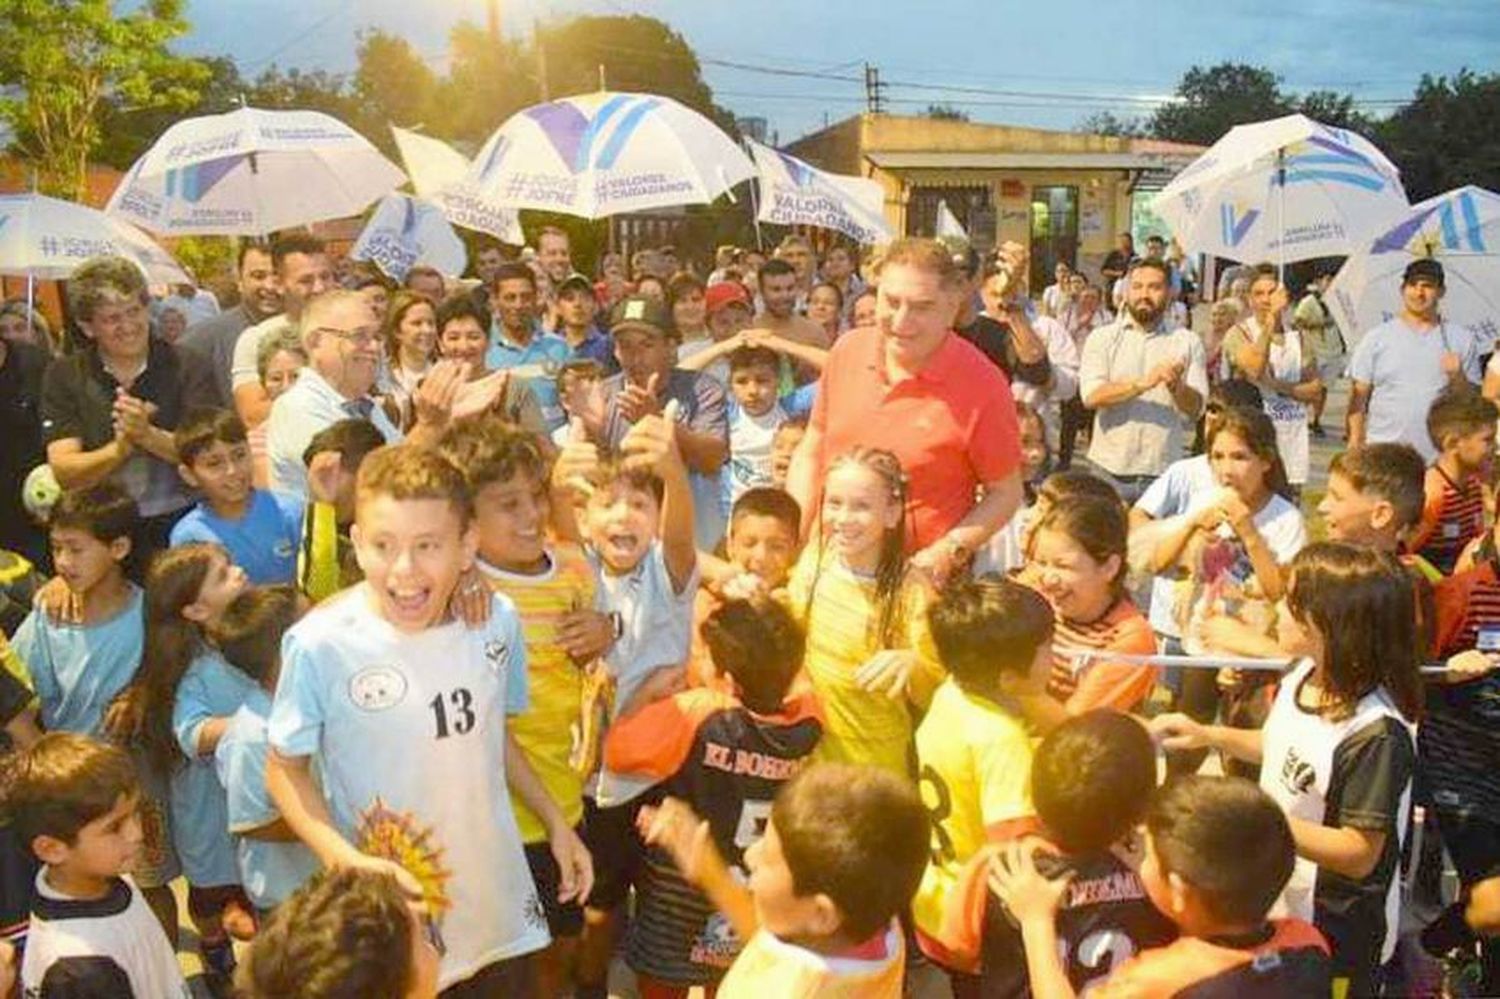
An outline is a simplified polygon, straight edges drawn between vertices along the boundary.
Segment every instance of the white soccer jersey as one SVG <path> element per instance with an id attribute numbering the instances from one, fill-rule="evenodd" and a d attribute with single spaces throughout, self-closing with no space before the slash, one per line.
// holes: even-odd
<path id="1" fill-rule="evenodd" d="M 1296 917 L 1312 922 L 1331 939 L 1336 957 L 1353 958 L 1352 952 L 1370 951 L 1368 958 L 1378 964 L 1391 958 L 1397 937 L 1399 896 L 1398 864 L 1407 832 L 1412 775 L 1415 761 L 1415 725 L 1407 724 L 1383 688 L 1362 698 L 1348 718 L 1336 722 L 1298 704 L 1298 694 L 1315 667 L 1306 662 L 1285 676 L 1263 730 L 1263 762 L 1259 784 L 1291 817 L 1331 827 L 1348 827 L 1387 833 L 1383 853 L 1368 876 L 1357 881 L 1334 874 L 1299 856 L 1291 877 L 1271 915 Z"/>
<path id="2" fill-rule="evenodd" d="M 270 745 L 285 756 L 315 756 L 323 793 L 337 827 L 350 841 L 368 853 L 396 858 L 424 885 L 429 909 L 436 915 L 445 947 L 440 986 L 449 986 L 498 961 L 538 950 L 550 942 L 544 915 L 526 863 L 505 780 L 505 718 L 527 707 L 525 643 L 512 601 L 497 593 L 488 625 L 472 629 L 457 621 L 412 634 L 398 631 L 372 609 L 373 596 L 363 584 L 312 611 L 285 635 L 282 668 L 269 722 Z"/>
<path id="3" fill-rule="evenodd" d="M 132 996 L 136 999 L 192 999 L 171 946 L 158 921 L 135 886 L 124 878 L 114 880 L 106 897 L 95 900 L 74 899 L 61 895 L 45 883 L 45 869 L 37 873 L 29 933 L 20 972 L 25 999 L 38 999 L 45 994 L 72 994 Z"/>

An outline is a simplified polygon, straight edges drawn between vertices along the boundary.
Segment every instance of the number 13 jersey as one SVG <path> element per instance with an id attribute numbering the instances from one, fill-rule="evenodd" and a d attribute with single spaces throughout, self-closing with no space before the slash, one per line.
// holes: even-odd
<path id="1" fill-rule="evenodd" d="M 436 917 L 446 950 L 441 964 L 440 987 L 463 980 L 489 964 L 540 949 L 550 942 L 543 912 L 526 863 L 505 779 L 505 718 L 527 709 L 525 644 L 519 620 L 510 599 L 496 594 L 488 623 L 475 629 L 455 621 L 415 633 L 400 632 L 371 609 L 372 596 L 364 584 L 314 609 L 285 635 L 282 653 L 283 666 L 269 722 L 270 743 L 283 756 L 313 756 L 325 800 L 340 832 L 364 852 L 398 861 L 422 884 L 429 909 Z"/>

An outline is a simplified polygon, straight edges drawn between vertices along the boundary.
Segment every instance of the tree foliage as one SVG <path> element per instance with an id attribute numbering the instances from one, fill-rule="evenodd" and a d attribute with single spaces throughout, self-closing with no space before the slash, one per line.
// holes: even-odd
<path id="1" fill-rule="evenodd" d="M 117 13 L 115 0 L 8 0 L 0 6 L 0 66 L 0 115 L 14 132 L 14 146 L 35 165 L 41 190 L 80 200 L 86 188 L 87 167 L 101 140 L 105 106 L 180 110 L 193 104 L 208 73 L 199 61 L 175 56 L 166 45 L 187 30 L 182 0 L 143 0 L 126 13 Z"/>
<path id="2" fill-rule="evenodd" d="M 1120 137 L 1140 137 L 1146 135 L 1146 125 L 1141 119 L 1134 117 L 1122 117 L 1110 111 L 1105 110 L 1087 116 L 1079 121 L 1075 130 L 1090 134 Z"/>
<path id="3" fill-rule="evenodd" d="M 1453 78 L 1424 76 L 1412 101 L 1379 125 L 1376 141 L 1402 170 L 1403 184 L 1413 202 L 1468 184 L 1500 191 L 1500 97 L 1500 74 L 1477 75 L 1465 69 Z"/>
<path id="4" fill-rule="evenodd" d="M 964 122 L 970 121 L 970 114 L 950 104 L 929 104 L 922 116 L 934 119 Z"/>
<path id="5" fill-rule="evenodd" d="M 1178 101 L 1160 106 L 1150 118 L 1149 129 L 1154 137 L 1211 146 L 1233 126 L 1281 116 L 1294 110 L 1291 101 L 1281 92 L 1279 78 L 1268 69 L 1240 63 L 1223 63 L 1206 69 L 1195 65 L 1186 72 L 1176 90 Z"/>

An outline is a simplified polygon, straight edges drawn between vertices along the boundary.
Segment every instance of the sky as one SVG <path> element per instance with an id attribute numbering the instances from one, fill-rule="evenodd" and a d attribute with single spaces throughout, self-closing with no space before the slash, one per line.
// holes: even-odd
<path id="1" fill-rule="evenodd" d="M 783 143 L 864 109 L 863 64 L 878 66 L 893 112 L 919 113 L 932 103 L 953 104 L 979 120 L 1068 130 L 1091 112 L 1148 113 L 1189 67 L 1231 60 L 1266 66 L 1281 75 L 1286 90 L 1332 89 L 1353 94 L 1369 113 L 1384 114 L 1411 94 L 1423 73 L 1451 75 L 1466 67 L 1482 72 L 1500 71 L 1500 0 L 1301 0 L 1292 17 L 1282 5 L 1226 0 L 1213 4 L 1175 0 L 1051 0 L 1047 3 L 983 0 L 943 3 L 907 0 L 501 0 L 503 31 L 519 37 L 537 21 L 577 14 L 643 14 L 659 18 L 681 33 L 701 58 L 758 67 L 763 71 L 706 63 L 703 72 L 719 103 L 741 116 L 764 116 Z M 356 30 L 374 26 L 404 37 L 439 71 L 445 69 L 447 31 L 460 19 L 484 25 L 489 0 L 188 0 L 193 32 L 178 48 L 194 54 L 230 54 L 251 77 L 271 66 L 352 70 Z M 787 70 L 852 79 L 826 79 L 783 75 Z"/>

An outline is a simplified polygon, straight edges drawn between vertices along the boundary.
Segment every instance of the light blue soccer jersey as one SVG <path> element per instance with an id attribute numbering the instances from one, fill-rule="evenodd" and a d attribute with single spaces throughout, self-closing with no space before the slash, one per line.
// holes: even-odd
<path id="1" fill-rule="evenodd" d="M 301 497 L 285 493 L 274 493 L 258 489 L 253 491 L 245 515 L 235 521 L 220 517 L 201 501 L 175 524 L 169 537 L 173 547 L 198 540 L 220 544 L 228 551 L 232 562 L 243 569 L 251 583 L 261 586 L 295 582 L 297 554 L 301 538 L 304 502 Z"/>
<path id="2" fill-rule="evenodd" d="M 143 592 L 132 584 L 130 597 L 122 611 L 104 621 L 85 626 L 52 623 L 42 610 L 32 610 L 16 632 L 11 644 L 26 665 L 40 703 L 41 720 L 45 729 L 102 737 L 103 717 L 110 702 L 133 679 L 140 662 L 144 641 Z"/>
<path id="3" fill-rule="evenodd" d="M 505 780 L 506 716 L 527 709 L 525 642 L 513 602 L 497 593 L 487 625 L 472 629 L 457 621 L 413 633 L 398 631 L 373 608 L 374 596 L 366 582 L 315 608 L 286 634 L 282 650 L 282 670 L 269 721 L 269 743 L 284 757 L 315 757 L 323 794 L 338 830 L 360 849 L 397 858 L 423 884 L 446 946 L 440 974 L 442 988 L 461 981 L 489 964 L 544 948 L 550 940 L 539 898 L 526 863 Z"/>
<path id="4" fill-rule="evenodd" d="M 279 905 L 320 867 L 317 857 L 301 842 L 282 842 L 252 838 L 243 834 L 275 822 L 281 816 L 266 791 L 265 774 L 268 751 L 267 722 L 271 709 L 271 697 L 258 687 L 251 691 L 233 718 L 215 750 L 216 770 L 227 797 L 228 831 L 234 836 L 240 880 L 252 902 L 263 910 Z"/>
<path id="5" fill-rule="evenodd" d="M 234 847 L 228 829 L 226 794 L 215 773 L 212 755 L 199 754 L 197 744 L 200 727 L 211 719 L 232 716 L 257 687 L 250 677 L 227 662 L 216 651 L 206 650 L 194 659 L 179 684 L 173 710 L 173 731 L 187 761 L 172 772 L 170 782 L 171 834 L 189 884 L 204 887 L 239 883 Z"/>

